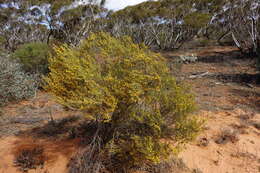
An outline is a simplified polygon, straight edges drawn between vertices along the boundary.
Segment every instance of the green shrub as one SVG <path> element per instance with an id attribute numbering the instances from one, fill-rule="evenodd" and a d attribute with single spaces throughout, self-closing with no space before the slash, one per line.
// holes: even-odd
<path id="1" fill-rule="evenodd" d="M 23 45 L 14 52 L 13 57 L 19 60 L 23 65 L 23 67 L 26 72 L 35 73 L 39 73 L 46 74 L 48 71 L 48 56 L 50 52 L 50 48 L 46 43 L 36 42 L 31 42 L 33 43 L 28 43 Z"/>
<path id="2" fill-rule="evenodd" d="M 66 45 L 54 48 L 55 51 L 54 56 L 49 59 L 50 74 L 45 78 L 46 84 L 45 89 L 54 95 L 60 103 L 72 109 L 81 110 L 85 112 L 88 117 L 92 118 L 99 124 L 110 124 L 111 129 L 107 130 L 107 134 L 102 136 L 108 136 L 104 142 L 101 150 L 109 152 L 111 156 L 126 166 L 149 163 L 157 163 L 167 158 L 172 152 L 178 148 L 173 148 L 167 139 L 171 139 L 178 146 L 185 143 L 193 138 L 200 129 L 200 123 L 197 119 L 191 118 L 190 114 L 195 108 L 194 98 L 187 87 L 177 83 L 167 66 L 166 61 L 161 55 L 152 52 L 142 45 L 135 45 L 130 38 L 124 37 L 120 39 L 116 39 L 105 33 L 91 34 L 78 48 L 71 48 Z"/>
<path id="3" fill-rule="evenodd" d="M 35 94 L 37 87 L 35 80 L 35 76 L 26 74 L 22 71 L 21 66 L 20 64 L 15 62 L 8 57 L 7 55 L 1 54 L 0 55 L 0 70 L 1 68 L 0 75 L 0 106 L 4 105 L 9 102 L 12 101 L 16 101 L 30 97 L 35 95 Z"/>

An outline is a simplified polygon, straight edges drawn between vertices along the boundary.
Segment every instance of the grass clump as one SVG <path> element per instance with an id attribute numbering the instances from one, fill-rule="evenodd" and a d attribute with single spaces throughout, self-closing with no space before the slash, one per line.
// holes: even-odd
<path id="1" fill-rule="evenodd" d="M 36 148 L 30 149 L 25 149 L 21 151 L 17 155 L 15 160 L 14 163 L 15 166 L 19 167 L 19 171 L 20 170 L 24 172 L 29 172 L 27 171 L 31 169 L 35 169 L 38 167 L 43 167 L 46 158 L 43 153 L 44 152 L 43 148 L 37 147 Z"/>
<path id="2" fill-rule="evenodd" d="M 82 111 L 96 123 L 96 129 L 91 141 L 91 146 L 98 146 L 98 153 L 107 153 L 112 160 L 116 160 L 121 166 L 125 170 L 133 166 L 143 164 L 158 163 L 166 159 L 183 144 L 192 139 L 199 132 L 201 124 L 199 120 L 190 117 L 195 108 L 194 98 L 187 87 L 176 82 L 169 69 L 164 58 L 159 54 L 154 53 L 148 50 L 145 46 L 134 44 L 129 37 L 123 37 L 119 39 L 114 38 L 106 33 L 98 33 L 92 34 L 76 48 L 71 48 L 65 45 L 54 48 L 54 56 L 49 59 L 49 65 L 50 73 L 45 78 L 46 86 L 44 88 L 54 95 L 60 103 L 69 108 Z M 172 147 L 167 139 L 171 140 L 175 147 Z"/>

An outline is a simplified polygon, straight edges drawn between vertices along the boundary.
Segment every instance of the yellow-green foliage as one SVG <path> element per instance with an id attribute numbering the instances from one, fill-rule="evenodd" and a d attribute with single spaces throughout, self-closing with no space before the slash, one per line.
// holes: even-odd
<path id="1" fill-rule="evenodd" d="M 178 84 L 170 72 L 165 59 L 159 54 L 154 53 L 148 50 L 145 46 L 134 44 L 130 38 L 126 37 L 119 39 L 114 38 L 105 33 L 92 34 L 76 48 L 71 48 L 65 45 L 54 48 L 55 52 L 54 56 L 49 59 L 49 65 L 50 73 L 45 79 L 47 84 L 45 88 L 56 97 L 60 103 L 72 109 L 82 110 L 89 116 L 101 123 L 110 123 L 113 130 L 113 134 L 106 134 L 111 136 L 111 140 L 105 145 L 104 149 L 108 149 L 111 154 L 130 166 L 132 165 L 149 162 L 158 162 L 168 157 L 172 150 L 169 144 L 166 143 L 170 130 L 174 142 L 184 141 L 188 141 L 200 130 L 200 125 L 197 120 L 191 119 L 189 115 L 195 109 L 194 98 L 190 93 L 188 89 L 182 85 Z"/>
<path id="2" fill-rule="evenodd" d="M 55 48 L 56 55 L 49 59 L 49 64 L 50 73 L 46 80 L 48 84 L 46 87 L 50 92 L 56 96 L 59 102 L 68 107 L 85 111 L 94 116 L 99 116 L 107 117 L 107 114 L 113 112 L 115 105 L 115 98 L 109 93 L 107 88 L 102 86 L 101 81 L 102 83 L 102 77 L 100 73 L 100 70 L 92 57 L 91 57 L 85 53 L 71 49 L 66 46 L 62 46 Z"/>

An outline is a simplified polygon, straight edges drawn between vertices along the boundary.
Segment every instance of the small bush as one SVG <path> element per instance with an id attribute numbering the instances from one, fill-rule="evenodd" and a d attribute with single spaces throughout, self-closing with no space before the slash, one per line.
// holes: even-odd
<path id="1" fill-rule="evenodd" d="M 32 43 L 24 44 L 14 52 L 13 57 L 19 60 L 23 65 L 24 70 L 27 72 L 33 73 L 37 73 L 46 74 L 48 71 L 48 59 L 47 61 L 50 51 L 50 47 L 45 43 L 38 42 L 34 42 Z"/>
<path id="2" fill-rule="evenodd" d="M 1 54 L 0 57 L 0 70 L 1 68 L 0 75 L 0 105 L 3 105 L 10 101 L 16 101 L 30 97 L 34 95 L 36 91 L 37 87 L 35 80 L 35 76 L 26 74 L 22 71 L 21 66 L 20 64 L 13 61 L 6 55 Z"/>
<path id="3" fill-rule="evenodd" d="M 193 95 L 189 93 L 189 89 L 181 84 L 178 84 L 172 76 L 164 58 L 159 54 L 153 53 L 143 46 L 134 44 L 130 38 L 126 37 L 119 39 L 114 38 L 105 33 L 91 34 L 78 48 L 71 48 L 65 45 L 59 47 L 55 47 L 55 55 L 49 59 L 50 74 L 45 78 L 47 84 L 45 88 L 56 97 L 59 102 L 69 108 L 84 111 L 88 117 L 94 119 L 97 124 L 97 131 L 93 138 L 93 142 L 99 137 L 106 136 L 106 139 L 102 139 L 100 143 L 102 144 L 101 151 L 107 153 L 123 167 L 130 167 L 134 165 L 149 163 L 158 163 L 168 158 L 169 155 L 179 147 L 174 148 L 168 143 L 166 139 L 170 139 L 174 141 L 177 146 L 185 143 L 191 140 L 200 129 L 200 124 L 198 120 L 189 116 L 195 107 Z M 98 135 L 101 131 L 102 124 L 109 124 L 109 129 L 101 132 L 106 134 Z"/>
<path id="4" fill-rule="evenodd" d="M 19 171 L 20 170 L 24 172 L 28 172 L 29 169 L 35 169 L 38 167 L 43 167 L 45 162 L 46 158 L 43 153 L 44 152 L 43 148 L 39 147 L 36 147 L 32 149 L 25 149 L 21 151 L 17 155 L 14 162 L 15 166 L 19 167 Z"/>
<path id="5" fill-rule="evenodd" d="M 218 137 L 216 138 L 215 142 L 218 144 L 225 144 L 229 142 L 235 143 L 235 142 L 239 141 L 239 131 L 232 128 L 225 128 L 223 129 L 222 129 Z"/>

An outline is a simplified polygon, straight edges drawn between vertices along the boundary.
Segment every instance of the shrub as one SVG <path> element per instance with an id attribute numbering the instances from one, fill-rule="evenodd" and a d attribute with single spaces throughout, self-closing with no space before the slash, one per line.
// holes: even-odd
<path id="1" fill-rule="evenodd" d="M 31 42 L 33 43 L 28 43 L 23 45 L 14 52 L 13 57 L 19 60 L 23 65 L 23 67 L 26 72 L 35 73 L 41 73 L 46 74 L 48 71 L 48 56 L 50 52 L 50 48 L 49 47 L 46 43 L 36 42 Z"/>
<path id="2" fill-rule="evenodd" d="M 181 62 L 186 63 L 193 63 L 197 61 L 198 59 L 197 55 L 192 54 L 190 55 L 180 55 L 180 58 Z"/>
<path id="3" fill-rule="evenodd" d="M 6 55 L 2 54 L 0 54 L 0 70 L 1 68 L 0 75 L 0 105 L 4 105 L 6 103 L 10 101 L 16 101 L 30 97 L 34 95 L 36 91 L 37 87 L 34 76 L 25 74 L 22 70 L 20 64 L 13 61 Z"/>
<path id="4" fill-rule="evenodd" d="M 188 115 L 195 109 L 194 98 L 187 87 L 177 83 L 167 66 L 166 61 L 161 55 L 152 52 L 142 45 L 135 45 L 130 38 L 126 37 L 116 39 L 105 33 L 98 33 L 89 35 L 87 40 L 83 41 L 78 48 L 71 48 L 65 45 L 54 48 L 55 51 L 54 56 L 49 59 L 50 74 L 45 78 L 46 84 L 45 89 L 54 95 L 60 103 L 69 108 L 84 111 L 88 117 L 93 118 L 97 123 L 97 132 L 93 139 L 97 139 L 96 135 L 101 131 L 98 127 L 102 127 L 102 124 L 110 124 L 110 129 L 106 129 L 106 139 L 102 143 L 102 150 L 110 153 L 110 156 L 126 166 L 131 166 L 144 163 L 156 163 L 168 158 L 172 151 L 177 149 L 170 146 L 166 139 L 171 138 L 175 143 L 176 147 L 192 139 L 196 133 L 200 130 L 200 122 Z"/>
<path id="5" fill-rule="evenodd" d="M 19 168 L 20 171 L 25 172 L 29 172 L 27 171 L 31 169 L 35 169 L 38 167 L 43 167 L 44 164 L 46 159 L 46 156 L 44 156 L 44 149 L 40 146 L 36 146 L 35 148 L 31 149 L 23 149 L 17 153 L 17 155 L 14 162 L 14 165 Z"/>

